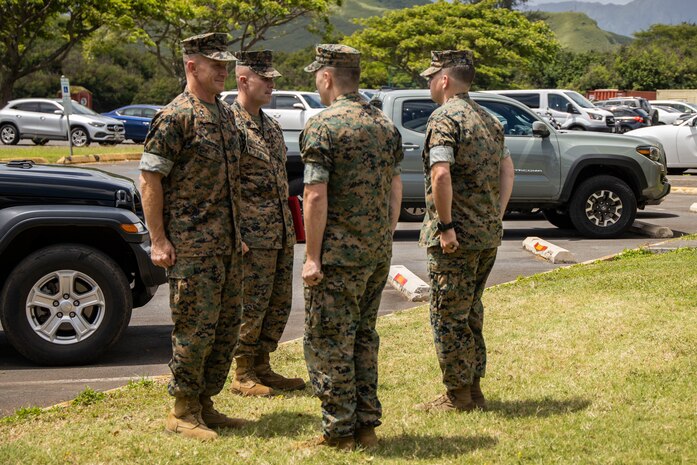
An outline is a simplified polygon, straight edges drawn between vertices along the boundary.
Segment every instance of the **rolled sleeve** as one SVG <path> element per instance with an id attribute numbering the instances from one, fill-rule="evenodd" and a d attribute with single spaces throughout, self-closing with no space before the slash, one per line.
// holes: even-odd
<path id="1" fill-rule="evenodd" d="M 504 145 L 503 152 L 502 150 L 501 156 L 501 160 L 502 160 L 511 156 L 510 152 L 507 146 Z"/>
<path id="2" fill-rule="evenodd" d="M 329 132 L 325 126 L 321 123 L 311 119 L 308 123 L 307 127 L 303 130 L 300 136 L 300 143 L 301 157 L 304 164 L 316 164 L 324 167 L 327 171 L 331 171 L 333 167 L 331 140 Z"/>
<path id="3" fill-rule="evenodd" d="M 445 146 L 435 146 L 430 149 L 429 154 L 429 166 L 432 166 L 436 163 L 445 162 L 451 165 L 455 163 L 454 151 L 453 147 Z"/>
<path id="4" fill-rule="evenodd" d="M 174 165 L 173 161 L 148 152 L 144 152 L 141 157 L 139 168 L 141 171 L 145 171 L 161 173 L 165 177 L 169 175 Z"/>
<path id="5" fill-rule="evenodd" d="M 319 164 L 315 163 L 306 163 L 304 169 L 304 184 L 319 184 L 328 183 L 330 174 L 328 170 L 323 166 Z"/>

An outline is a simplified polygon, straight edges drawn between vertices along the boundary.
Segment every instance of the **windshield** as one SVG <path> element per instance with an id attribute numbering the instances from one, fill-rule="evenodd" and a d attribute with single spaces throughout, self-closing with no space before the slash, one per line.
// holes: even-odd
<path id="1" fill-rule="evenodd" d="M 302 94 L 302 95 L 308 104 L 311 108 L 325 108 L 325 105 L 322 104 L 319 95 L 312 94 L 306 93 L 308 94 Z"/>
<path id="2" fill-rule="evenodd" d="M 71 104 L 73 114 L 89 115 L 96 116 L 100 116 L 99 114 L 92 110 L 82 105 L 76 101 L 72 99 L 72 106 Z M 56 101 L 63 107 L 62 100 L 57 99 Z"/>
<path id="3" fill-rule="evenodd" d="M 569 91 L 563 93 L 572 100 L 578 105 L 583 108 L 595 108 L 595 106 L 588 100 L 577 92 Z"/>

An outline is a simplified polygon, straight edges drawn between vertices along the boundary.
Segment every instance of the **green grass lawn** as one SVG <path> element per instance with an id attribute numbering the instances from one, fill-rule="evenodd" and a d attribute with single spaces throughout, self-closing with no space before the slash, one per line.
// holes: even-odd
<path id="1" fill-rule="evenodd" d="M 59 159 L 70 155 L 69 146 L 12 146 L 14 147 L 0 149 L 0 162 L 10 159 L 35 158 L 43 158 L 49 163 L 54 163 Z M 87 147 L 73 147 L 73 155 L 92 155 L 132 153 L 142 153 L 143 149 L 143 145 L 115 146 L 102 146 L 98 144 L 92 144 Z"/>
<path id="2" fill-rule="evenodd" d="M 488 412 L 428 414 L 414 410 L 414 404 L 434 398 L 442 389 L 425 306 L 379 318 L 381 338 L 379 394 L 384 408 L 384 424 L 378 431 L 382 443 L 376 450 L 347 453 L 303 448 L 302 443 L 317 435 L 320 427 L 319 402 L 307 391 L 270 399 L 238 398 L 226 389 L 217 399 L 220 410 L 253 420 L 253 425 L 237 432 L 224 432 L 215 443 L 205 444 L 164 433 L 164 418 L 171 403 L 162 380 L 143 380 L 104 394 L 86 390 L 70 405 L 48 409 L 24 409 L 0 421 L 0 463 L 209 464 L 223 463 L 260 464 L 406 464 L 692 464 L 697 462 L 697 250 L 683 249 L 660 255 L 630 251 L 616 260 L 569 267 L 488 289 L 484 295 L 487 312 L 485 330 L 489 352 L 489 372 L 482 385 L 491 405 Z M 276 368 L 287 374 L 306 376 L 300 341 L 284 344 L 274 356 Z"/>

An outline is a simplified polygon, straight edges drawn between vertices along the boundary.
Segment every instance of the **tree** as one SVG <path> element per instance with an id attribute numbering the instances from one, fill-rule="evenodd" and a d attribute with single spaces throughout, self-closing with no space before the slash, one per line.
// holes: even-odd
<path id="1" fill-rule="evenodd" d="M 620 50 L 615 61 L 615 68 L 620 80 L 620 87 L 625 89 L 642 90 L 653 90 L 661 88 L 697 88 L 697 25 L 684 23 L 679 25 L 653 25 L 647 30 L 635 34 L 636 40 Z"/>
<path id="2" fill-rule="evenodd" d="M 61 62 L 74 47 L 105 24 L 115 27 L 132 27 L 132 16 L 146 18 L 148 10 L 155 0 L 1 0 L 0 5 L 0 54 L 3 58 L 0 62 L 0 104 L 6 103 L 12 96 L 15 83 L 21 78 L 52 67 Z"/>
<path id="3" fill-rule="evenodd" d="M 328 14 L 332 5 L 340 5 L 342 0 L 163 0 L 154 23 L 146 20 L 138 22 L 141 28 L 147 33 L 146 44 L 169 75 L 183 79 L 183 64 L 181 58 L 181 40 L 192 35 L 208 32 L 229 32 L 233 38 L 229 44 L 240 50 L 249 50 L 262 40 L 271 39 L 270 32 L 276 28 L 302 17 L 312 18 L 309 29 L 319 29 L 328 24 Z"/>
<path id="4" fill-rule="evenodd" d="M 475 83 L 478 88 L 507 88 L 523 85 L 530 81 L 530 75 L 544 64 L 551 61 L 560 47 L 549 27 L 542 22 L 529 22 L 522 13 L 505 9 L 497 9 L 497 0 L 487 0 L 474 4 L 440 1 L 435 3 L 390 12 L 381 17 L 374 17 L 359 21 L 365 28 L 352 34 L 345 42 L 362 52 L 364 67 L 362 82 L 366 87 L 378 87 L 389 83 L 404 86 L 422 86 L 424 82 L 419 73 L 428 67 L 431 50 L 457 49 L 470 49 L 474 51 L 477 73 Z"/>
<path id="5" fill-rule="evenodd" d="M 495 2 L 495 6 L 501 8 L 505 8 L 511 10 L 518 6 L 522 6 L 522 5 L 527 3 L 528 0 L 498 0 Z M 474 4 L 482 2 L 484 0 L 462 0 L 466 3 Z"/>

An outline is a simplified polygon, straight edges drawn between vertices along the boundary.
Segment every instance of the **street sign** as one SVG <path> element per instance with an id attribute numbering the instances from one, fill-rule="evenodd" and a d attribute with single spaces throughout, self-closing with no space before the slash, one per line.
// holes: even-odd
<path id="1" fill-rule="evenodd" d="M 69 80 L 64 75 L 60 79 L 61 90 L 63 107 L 64 107 L 64 113 L 66 116 L 72 114 L 72 107 L 70 91 Z"/>
<path id="2" fill-rule="evenodd" d="M 72 133 L 70 122 L 70 115 L 72 112 L 72 102 L 70 92 L 69 80 L 65 76 L 61 76 L 60 81 L 61 88 L 62 100 L 64 111 L 64 115 L 66 119 L 66 133 L 69 144 L 70 155 L 68 159 L 72 159 L 73 154 Z"/>

